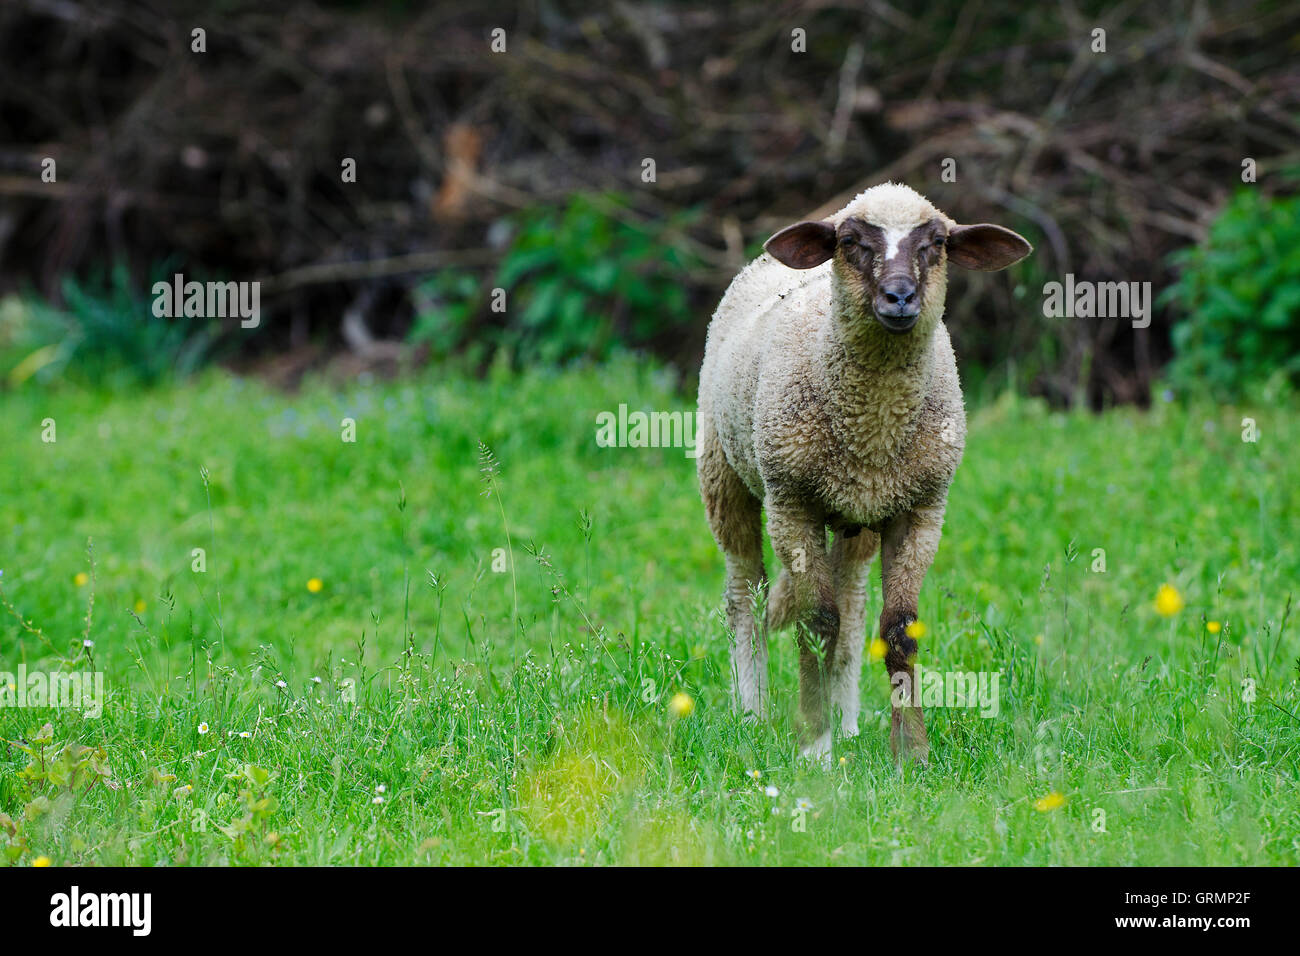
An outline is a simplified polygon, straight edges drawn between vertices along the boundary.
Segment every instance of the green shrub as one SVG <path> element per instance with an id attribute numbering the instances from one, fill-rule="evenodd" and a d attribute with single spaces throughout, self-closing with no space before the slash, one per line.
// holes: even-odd
<path id="1" fill-rule="evenodd" d="M 218 325 L 210 320 L 184 317 L 161 318 L 154 315 L 150 300 L 134 292 L 126 268 L 118 264 L 105 275 L 96 275 L 84 283 L 69 277 L 61 284 L 65 305 L 60 309 L 34 297 L 10 297 L 0 303 L 0 375 L 5 384 L 16 387 L 30 380 L 40 382 L 64 379 L 91 386 L 154 385 L 174 375 L 186 376 L 213 359 Z"/>
<path id="2" fill-rule="evenodd" d="M 1300 377 L 1300 197 L 1268 199 L 1252 188 L 1239 191 L 1218 216 L 1205 243 L 1177 252 L 1170 258 L 1181 270 L 1180 279 L 1161 296 L 1161 302 L 1172 302 L 1187 312 L 1187 318 L 1175 325 L 1172 334 L 1175 356 L 1168 369 L 1170 384 L 1209 393 L 1218 398 L 1232 398 L 1281 378 L 1293 386 Z"/>
<path id="3" fill-rule="evenodd" d="M 412 341 L 427 342 L 440 354 L 467 349 L 507 350 L 518 364 L 559 363 L 579 358 L 605 359 L 621 349 L 637 349 L 670 340 L 695 319 L 682 275 L 701 264 L 684 244 L 684 220 L 643 221 L 619 195 L 577 195 L 563 207 L 538 207 L 523 212 L 513 221 L 514 235 L 495 274 L 483 281 L 464 271 L 445 270 L 429 278 L 420 288 L 421 305 L 411 332 Z M 505 312 L 491 310 L 494 288 L 506 290 Z"/>
<path id="4" fill-rule="evenodd" d="M 444 269 L 423 281 L 416 291 L 416 316 L 407 338 L 414 343 L 427 343 L 435 354 L 443 355 L 453 352 L 467 344 L 471 335 L 471 324 L 476 314 L 483 304 L 480 300 L 481 282 L 474 274 L 458 269 Z"/>

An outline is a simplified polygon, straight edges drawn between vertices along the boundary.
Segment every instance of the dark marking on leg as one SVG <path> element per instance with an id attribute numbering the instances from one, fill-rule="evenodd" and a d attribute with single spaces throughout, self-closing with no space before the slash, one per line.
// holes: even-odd
<path id="1" fill-rule="evenodd" d="M 917 641 L 906 634 L 906 627 L 916 620 L 916 613 L 904 610 L 886 610 L 881 617 L 881 636 L 886 644 L 886 652 L 885 661 L 888 673 L 892 676 L 896 672 L 902 670 L 910 670 L 918 650 Z"/>

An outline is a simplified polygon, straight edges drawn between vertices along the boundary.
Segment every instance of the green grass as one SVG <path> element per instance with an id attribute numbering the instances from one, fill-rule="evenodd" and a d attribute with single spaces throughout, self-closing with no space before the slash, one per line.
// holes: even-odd
<path id="1" fill-rule="evenodd" d="M 1300 573 L 1297 531 L 1300 427 L 1294 409 L 1179 408 L 1064 415 L 1012 400 L 972 413 L 968 451 L 952 490 L 944 541 L 922 594 L 922 667 L 1001 672 L 1000 715 L 989 720 L 962 709 L 930 709 L 931 767 L 896 771 L 887 748 L 888 687 L 880 663 L 865 669 L 862 735 L 836 744 L 835 768 L 827 773 L 797 759 L 795 649 L 789 632 L 773 636 L 773 718 L 750 726 L 729 712 L 721 566 L 695 488 L 694 463 L 678 450 L 597 448 L 597 411 L 690 407 L 660 372 L 624 362 L 586 371 L 466 380 L 432 372 L 416 380 L 335 390 L 317 383 L 290 397 L 213 372 L 194 384 L 119 394 L 28 388 L 5 396 L 0 426 L 0 593 L 21 619 L 0 607 L 0 671 L 96 668 L 106 676 L 107 700 L 98 720 L 64 709 L 0 708 L 0 737 L 28 744 L 0 749 L 0 848 L 21 865 L 45 855 L 56 864 L 471 863 L 1295 864 L 1299 859 L 1297 638 L 1278 629 Z M 1166 620 L 1152 606 L 1159 585 L 1176 586 L 1187 606 Z M 480 438 L 500 463 L 490 487 L 480 469 Z M 493 571 L 493 554 L 510 536 L 515 568 Z M 1259 420 L 1260 442 L 1240 440 L 1244 415 Z M 667 702 L 684 691 L 695 709 L 674 718 Z M 340 440 L 342 418 L 356 419 L 356 443 Z M 1034 807 L 1049 792 L 1065 795 L 1057 810 Z M 45 418 L 56 420 L 57 442 L 40 441 Z M 194 548 L 206 550 L 206 572 L 191 571 Z M 1095 548 L 1105 549 L 1105 573 L 1091 571 Z M 880 610 L 876 569 L 869 613 Z"/>

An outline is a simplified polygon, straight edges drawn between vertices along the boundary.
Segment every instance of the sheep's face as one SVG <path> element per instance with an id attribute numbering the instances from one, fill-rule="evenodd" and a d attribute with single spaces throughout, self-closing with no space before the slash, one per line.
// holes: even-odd
<path id="1" fill-rule="evenodd" d="M 808 269 L 832 260 L 838 291 L 843 297 L 837 309 L 876 323 L 893 334 L 906 334 L 919 324 L 930 329 L 943 311 L 947 263 L 984 271 L 1003 269 L 1031 253 L 1031 244 L 1012 231 L 993 224 L 957 225 L 912 190 L 895 184 L 885 184 L 864 192 L 833 220 L 799 222 L 778 232 L 763 247 L 777 260 L 791 268 Z"/>
<path id="2" fill-rule="evenodd" d="M 945 246 L 949 232 L 944 221 L 936 217 L 910 227 L 885 226 L 850 216 L 840 223 L 835 234 L 837 271 L 852 300 L 868 305 L 876 320 L 889 332 L 900 334 L 910 331 L 916 324 L 928 299 L 941 305 L 944 292 Z"/>

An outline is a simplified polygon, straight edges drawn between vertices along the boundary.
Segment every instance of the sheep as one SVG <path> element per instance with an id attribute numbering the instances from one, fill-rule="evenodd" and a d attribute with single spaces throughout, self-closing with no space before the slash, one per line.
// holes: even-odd
<path id="1" fill-rule="evenodd" d="M 897 761 L 928 761 L 929 745 L 921 709 L 913 697 L 918 591 L 939 545 L 947 494 L 965 445 L 965 411 L 953 351 L 943 321 L 948 263 L 984 271 L 1004 269 L 1032 252 L 1029 242 L 1011 230 L 992 224 L 959 225 L 906 185 L 886 183 L 867 189 L 827 220 L 798 222 L 777 232 L 728 287 L 710 323 L 699 386 L 696 472 L 712 533 L 726 560 L 725 600 L 735 705 L 746 715 L 762 716 L 767 698 L 767 632 L 797 623 L 803 755 L 829 763 L 835 714 L 843 737 L 857 734 L 868 564 L 881 549 L 883 605 L 878 624 L 891 691 L 890 747 Z M 755 620 L 756 596 L 766 585 L 762 551 L 762 512 L 774 550 L 783 568 L 767 593 L 765 621 Z"/>

